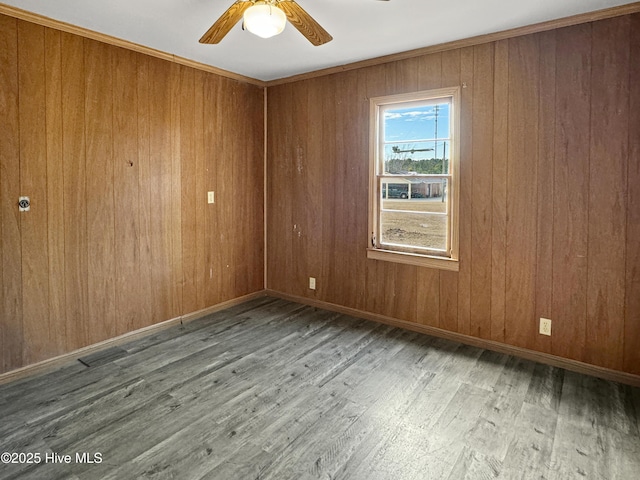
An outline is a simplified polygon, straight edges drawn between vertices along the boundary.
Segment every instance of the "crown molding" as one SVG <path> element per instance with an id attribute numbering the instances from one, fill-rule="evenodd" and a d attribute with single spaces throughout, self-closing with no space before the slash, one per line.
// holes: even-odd
<path id="1" fill-rule="evenodd" d="M 245 83 L 265 87 L 266 83 L 260 80 L 238 74 L 206 64 L 168 53 L 142 45 L 61 21 L 4 4 L 0 3 L 0 13 L 14 18 L 90 39 L 114 46 L 123 48 L 164 60 Z"/>
<path id="2" fill-rule="evenodd" d="M 497 41 L 571 26 L 640 12 L 640 1 L 630 4 L 618 6 L 596 11 L 571 16 L 493 33 L 482 35 L 402 52 L 323 69 L 273 80 L 266 82 L 268 87 L 299 81 L 382 64 L 450 50 L 478 45 Z"/>
<path id="3" fill-rule="evenodd" d="M 206 64 L 168 53 L 105 34 L 97 32 L 4 4 L 0 3 L 0 13 L 19 19 L 123 48 L 210 73 L 261 87 L 269 87 L 357 69 L 454 49 L 468 47 L 546 31 L 640 12 L 640 2 L 633 3 L 585 13 L 502 31 L 411 50 L 328 68 L 268 81 L 264 81 L 238 74 Z"/>

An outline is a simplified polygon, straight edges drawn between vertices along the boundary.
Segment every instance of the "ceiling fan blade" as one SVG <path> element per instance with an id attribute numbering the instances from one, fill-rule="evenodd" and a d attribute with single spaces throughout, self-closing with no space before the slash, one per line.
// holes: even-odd
<path id="1" fill-rule="evenodd" d="M 246 0 L 238 0 L 228 8 L 209 29 L 202 37 L 199 41 L 199 43 L 210 44 L 216 44 L 220 42 L 237 22 L 242 18 L 245 10 L 251 6 L 253 2 Z"/>
<path id="2" fill-rule="evenodd" d="M 301 7 L 294 0 L 281 0 L 276 5 L 283 10 L 291 24 L 310 41 L 313 45 L 318 46 L 327 43 L 334 38 L 321 26 Z"/>

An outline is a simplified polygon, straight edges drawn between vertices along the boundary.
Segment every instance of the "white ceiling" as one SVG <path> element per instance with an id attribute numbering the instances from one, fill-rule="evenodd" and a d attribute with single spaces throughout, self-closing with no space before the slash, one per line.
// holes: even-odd
<path id="1" fill-rule="evenodd" d="M 242 30 L 240 21 L 218 45 L 202 45 L 197 41 L 213 23 L 235 0 L 2 0 L 3 3 L 102 33 L 249 77 L 265 81 L 446 42 L 635 2 L 620 0 L 362 0 L 297 0 L 300 5 L 334 37 L 333 42 L 315 48 L 289 23 L 281 35 L 268 39 L 262 39 Z"/>

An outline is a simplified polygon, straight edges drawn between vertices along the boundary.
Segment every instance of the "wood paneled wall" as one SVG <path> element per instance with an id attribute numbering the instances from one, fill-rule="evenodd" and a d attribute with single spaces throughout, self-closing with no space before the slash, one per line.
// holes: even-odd
<path id="1" fill-rule="evenodd" d="M 267 288 L 456 332 L 640 375 L 640 26 L 640 14 L 610 19 L 271 87 L 268 91 L 268 237 Z M 449 272 L 367 259 L 368 105 L 369 97 L 462 84 L 461 153 L 460 272 Z M 539 316 L 553 319 L 552 337 L 537 334 Z M 308 290 L 308 276 L 317 277 L 317 291 Z"/>
<path id="2" fill-rule="evenodd" d="M 0 15 L 0 352 L 0 373 L 263 289 L 263 89 L 51 29 Z M 19 213 L 17 204 L 20 194 L 31 198 L 31 212 Z M 215 205 L 206 204 L 208 190 L 215 190 Z"/>
<path id="3" fill-rule="evenodd" d="M 268 90 L 268 285 L 271 289 L 640 375 L 640 81 L 640 14 L 636 14 L 274 86 Z M 260 88 L 87 39 L 0 15 L 0 373 L 263 289 L 263 92 Z M 367 259 L 368 105 L 369 97 L 462 84 L 460 272 L 448 272 Z M 536 326 L 541 315 L 553 319 L 553 337 L 539 336 Z M 31 196 L 31 212 L 18 213 L 18 196 Z M 216 191 L 216 204 L 205 203 L 208 190 Z M 307 289 L 309 275 L 317 278 L 317 291 Z"/>

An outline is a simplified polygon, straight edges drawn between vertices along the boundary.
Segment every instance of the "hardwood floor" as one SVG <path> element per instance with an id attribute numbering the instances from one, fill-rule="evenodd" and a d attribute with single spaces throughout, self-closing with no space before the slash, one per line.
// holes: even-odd
<path id="1" fill-rule="evenodd" d="M 490 479 L 539 478 L 550 479 L 637 479 L 640 474 L 640 389 L 601 380 L 520 359 L 281 300 L 265 297 L 91 356 L 47 374 L 0 386 L 0 452 L 40 454 L 39 464 L 0 464 L 0 478 L 81 479 L 177 478 L 182 479 Z M 70 463 L 52 463 L 64 460 L 70 454 Z"/>

